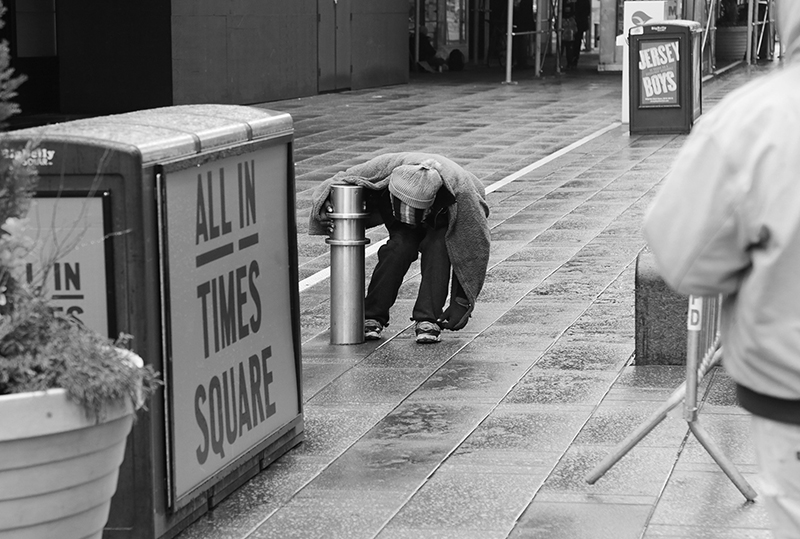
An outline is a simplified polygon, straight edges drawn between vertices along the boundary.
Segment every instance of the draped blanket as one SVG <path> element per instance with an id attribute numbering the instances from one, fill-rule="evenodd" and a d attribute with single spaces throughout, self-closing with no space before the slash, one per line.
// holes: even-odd
<path id="1" fill-rule="evenodd" d="M 397 166 L 409 164 L 418 164 L 431 159 L 435 161 L 434 168 L 439 172 L 445 188 L 455 197 L 455 203 L 448 208 L 449 221 L 446 236 L 446 246 L 453 270 L 471 305 L 470 313 L 484 284 L 489 257 L 490 243 L 490 233 L 487 220 L 489 209 L 485 197 L 485 190 L 477 177 L 446 157 L 434 154 L 409 152 L 382 155 L 338 173 L 319 185 L 314 191 L 309 226 L 309 235 L 326 235 L 328 231 L 326 226 L 318 220 L 330 193 L 331 185 L 344 183 L 358 185 L 366 189 L 379 190 L 388 188 L 389 176 Z M 383 222 L 374 215 L 366 220 L 369 227 Z"/>

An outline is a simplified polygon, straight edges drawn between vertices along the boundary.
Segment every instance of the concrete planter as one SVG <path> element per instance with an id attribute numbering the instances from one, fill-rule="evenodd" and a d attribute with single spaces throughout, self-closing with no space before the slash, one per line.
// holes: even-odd
<path id="1" fill-rule="evenodd" d="M 111 498 L 116 489 L 118 469 L 124 458 L 126 440 L 132 424 L 134 408 L 131 402 L 121 402 L 106 409 L 102 421 L 87 418 L 83 408 L 67 399 L 66 390 L 55 389 L 44 391 L 0 396 L 0 511 L 0 539 L 42 539 L 101 538 L 108 517 Z"/>

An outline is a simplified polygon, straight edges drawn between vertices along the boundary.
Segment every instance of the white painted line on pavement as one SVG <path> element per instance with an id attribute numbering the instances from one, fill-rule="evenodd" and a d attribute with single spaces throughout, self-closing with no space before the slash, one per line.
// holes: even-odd
<path id="1" fill-rule="evenodd" d="M 303 293 L 302 292 L 324 280 L 330 277 L 330 267 L 328 267 L 300 281 L 299 286 L 299 292 Z"/>
<path id="2" fill-rule="evenodd" d="M 497 190 L 544 165 L 572 151 L 594 139 L 620 126 L 622 122 L 614 122 L 608 126 L 597 131 L 557 151 L 537 161 L 514 173 L 492 184 L 486 188 L 486 193 L 488 194 Z"/>
<path id="3" fill-rule="evenodd" d="M 539 160 L 508 176 L 488 186 L 485 190 L 487 195 L 505 186 L 536 169 L 568 153 L 614 129 L 620 126 L 622 122 L 614 122 L 608 126 L 597 131 Z M 300 281 L 299 286 L 299 292 L 302 292 L 321 282 L 330 277 L 330 266 Z M 371 244 L 365 250 L 365 258 L 376 254 L 379 248 L 386 243 L 388 237 L 376 243 Z"/>

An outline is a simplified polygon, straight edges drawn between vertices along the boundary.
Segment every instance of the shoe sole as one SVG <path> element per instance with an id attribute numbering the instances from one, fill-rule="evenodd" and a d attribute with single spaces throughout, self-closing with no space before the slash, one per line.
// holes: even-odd
<path id="1" fill-rule="evenodd" d="M 366 332 L 365 335 L 365 340 L 378 340 L 382 337 L 381 336 L 380 332 Z"/>
<path id="2" fill-rule="evenodd" d="M 416 342 L 419 344 L 428 344 L 437 343 L 441 341 L 440 336 L 436 335 L 425 334 L 421 334 L 416 336 Z"/>

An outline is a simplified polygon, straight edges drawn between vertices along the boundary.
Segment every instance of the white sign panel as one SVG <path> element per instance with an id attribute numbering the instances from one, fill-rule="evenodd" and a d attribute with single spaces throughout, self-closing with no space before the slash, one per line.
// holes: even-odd
<path id="1" fill-rule="evenodd" d="M 180 498 L 296 417 L 299 412 L 296 370 L 292 334 L 290 264 L 289 255 L 287 155 L 286 147 L 280 145 L 169 173 L 165 179 L 169 313 L 172 373 L 173 430 L 175 495 Z"/>
<path id="2" fill-rule="evenodd" d="M 623 2 L 623 34 L 617 37 L 617 44 L 623 46 L 621 121 L 626 124 L 630 123 L 630 108 L 629 82 L 630 78 L 629 57 L 630 52 L 628 38 L 630 29 L 635 26 L 641 25 L 651 20 L 664 20 L 666 13 L 666 2 L 662 0 L 639 0 Z"/>
<path id="3" fill-rule="evenodd" d="M 27 234 L 34 242 L 35 248 L 25 259 L 25 280 L 38 285 L 44 275 L 44 292 L 50 297 L 55 308 L 73 316 L 98 333 L 114 338 L 109 332 L 103 210 L 103 200 L 99 197 L 34 197 L 27 215 Z M 42 273 L 43 268 L 50 268 L 46 273 Z"/>
<path id="4" fill-rule="evenodd" d="M 666 2 L 662 0 L 639 0 L 635 1 L 628 1 L 624 3 L 623 28 L 623 35 L 627 38 L 630 29 L 634 26 L 641 25 L 652 20 L 664 20 L 666 17 Z"/>

